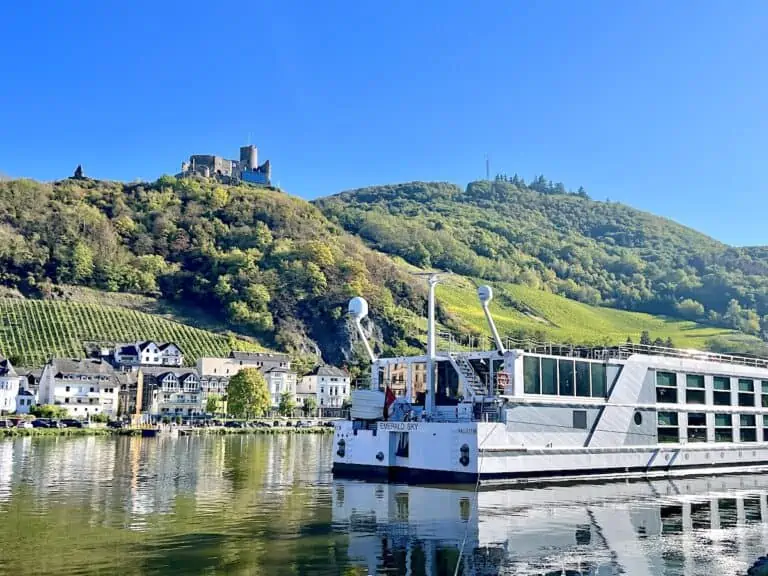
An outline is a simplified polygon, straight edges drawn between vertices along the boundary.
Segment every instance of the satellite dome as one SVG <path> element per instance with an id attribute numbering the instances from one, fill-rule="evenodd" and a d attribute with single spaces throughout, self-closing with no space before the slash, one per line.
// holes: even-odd
<path id="1" fill-rule="evenodd" d="M 477 294 L 482 304 L 488 303 L 492 300 L 493 296 L 493 292 L 491 287 L 487 285 L 483 285 L 478 288 Z"/>
<path id="2" fill-rule="evenodd" d="M 364 318 L 368 315 L 368 303 L 364 298 L 360 297 L 355 297 L 350 300 L 348 307 L 349 314 L 353 316 L 356 320 L 360 320 Z"/>

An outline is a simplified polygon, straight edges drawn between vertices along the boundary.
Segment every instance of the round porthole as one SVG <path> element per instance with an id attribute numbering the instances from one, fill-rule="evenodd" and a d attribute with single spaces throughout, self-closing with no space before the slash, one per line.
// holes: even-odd
<path id="1" fill-rule="evenodd" d="M 379 451 L 376 455 L 376 459 L 380 461 L 381 461 L 384 459 L 384 455 L 383 452 Z"/>
<path id="2" fill-rule="evenodd" d="M 338 456 L 343 458 L 345 455 L 345 447 L 346 443 L 344 439 L 340 439 L 337 444 L 338 448 L 337 453 Z"/>
<path id="3" fill-rule="evenodd" d="M 634 414 L 634 423 L 639 426 L 642 424 L 642 419 L 643 421 L 642 414 L 638 411 L 637 410 Z"/>
<path id="4" fill-rule="evenodd" d="M 463 444 L 460 449 L 460 456 L 459 461 L 462 465 L 466 467 L 469 462 L 469 448 L 468 444 Z"/>

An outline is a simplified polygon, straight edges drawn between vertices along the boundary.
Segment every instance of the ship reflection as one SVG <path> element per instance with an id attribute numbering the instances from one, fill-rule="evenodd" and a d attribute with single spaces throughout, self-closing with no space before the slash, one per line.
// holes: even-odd
<path id="1" fill-rule="evenodd" d="M 642 576 L 746 573 L 749 566 L 768 551 L 768 477 L 757 475 L 744 475 L 613 483 L 486 491 L 476 494 L 469 489 L 381 484 L 337 479 L 332 485 L 332 514 L 335 530 L 349 535 L 349 561 L 373 574 L 440 574 L 488 575 L 497 574 L 595 576 L 626 574 Z"/>

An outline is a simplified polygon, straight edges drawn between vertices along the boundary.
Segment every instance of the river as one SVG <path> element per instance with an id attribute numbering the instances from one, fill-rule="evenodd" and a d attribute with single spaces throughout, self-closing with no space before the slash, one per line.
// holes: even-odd
<path id="1" fill-rule="evenodd" d="M 465 574 L 614 575 L 650 576 L 744 574 L 768 549 L 768 476 L 753 475 L 479 491 L 459 488 L 414 487 L 335 480 L 330 475 L 331 437 L 310 435 L 241 435 L 149 439 L 122 437 L 22 438 L 0 440 L 0 574 L 28 575 L 53 574 L 415 574 Z"/>

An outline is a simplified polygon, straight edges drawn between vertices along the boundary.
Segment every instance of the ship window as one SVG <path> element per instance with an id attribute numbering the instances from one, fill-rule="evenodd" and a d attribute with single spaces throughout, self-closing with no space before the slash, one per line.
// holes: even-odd
<path id="1" fill-rule="evenodd" d="M 656 398 L 658 403 L 677 403 L 676 375 L 674 373 L 660 372 L 656 372 Z"/>
<path id="2" fill-rule="evenodd" d="M 606 364 L 591 363 L 591 370 L 592 396 L 605 398 L 607 395 L 607 383 Z"/>
<path id="3" fill-rule="evenodd" d="M 705 404 L 705 392 L 704 375 L 696 375 L 688 374 L 686 377 L 686 402 L 690 404 Z"/>
<path id="4" fill-rule="evenodd" d="M 756 425 L 756 419 L 755 415 L 748 415 L 742 414 L 740 417 L 740 438 L 741 442 L 757 442 Z"/>
<path id="5" fill-rule="evenodd" d="M 533 356 L 524 356 L 524 392 L 527 394 L 541 394 L 540 357 Z"/>
<path id="6" fill-rule="evenodd" d="M 763 415 L 763 441 L 764 441 L 768 442 L 768 415 Z"/>
<path id="7" fill-rule="evenodd" d="M 730 378 L 726 377 L 716 376 L 713 379 L 713 402 L 715 405 L 726 406 L 731 406 Z"/>
<path id="8" fill-rule="evenodd" d="M 658 443 L 678 443 L 679 441 L 678 414 L 674 412 L 659 412 L 657 416 L 657 421 Z"/>
<path id="9" fill-rule="evenodd" d="M 688 421 L 687 436 L 688 442 L 707 442 L 706 413 L 688 413 Z"/>
<path id="10" fill-rule="evenodd" d="M 733 442 L 732 418 L 732 414 L 715 414 L 715 442 Z"/>
<path id="11" fill-rule="evenodd" d="M 761 403 L 762 407 L 768 407 L 768 381 L 762 381 L 761 384 L 761 388 L 762 394 Z"/>
<path id="12" fill-rule="evenodd" d="M 541 358 L 542 394 L 557 395 L 557 360 L 550 358 Z"/>
<path id="13" fill-rule="evenodd" d="M 574 396 L 574 362 L 571 360 L 560 359 L 559 362 L 559 395 L 564 396 Z"/>
<path id="14" fill-rule="evenodd" d="M 573 410 L 573 428 L 580 429 L 587 429 L 587 412 L 584 410 Z"/>
<path id="15" fill-rule="evenodd" d="M 575 363 L 576 373 L 576 396 L 590 397 L 590 370 L 589 363 L 585 362 L 577 362 Z"/>
<path id="16" fill-rule="evenodd" d="M 754 381 L 750 379 L 739 379 L 738 382 L 739 389 L 738 398 L 738 402 L 739 406 L 755 406 Z"/>

